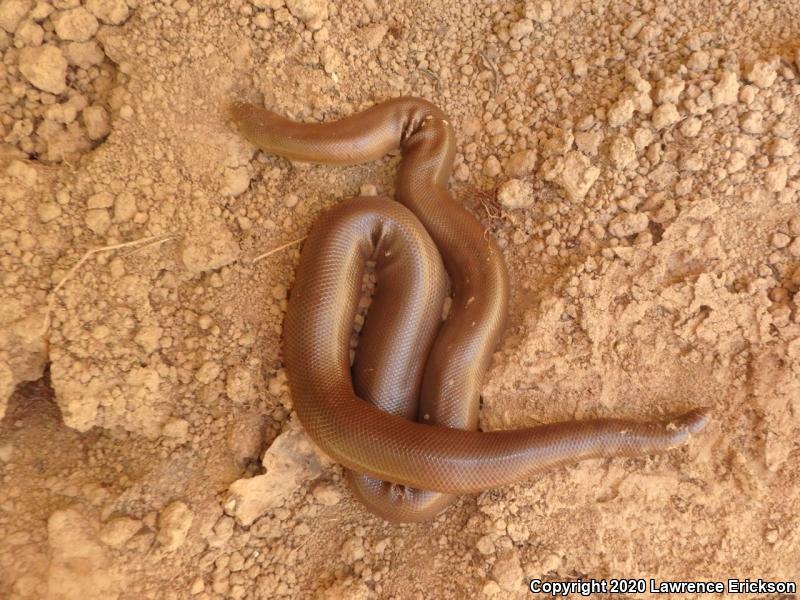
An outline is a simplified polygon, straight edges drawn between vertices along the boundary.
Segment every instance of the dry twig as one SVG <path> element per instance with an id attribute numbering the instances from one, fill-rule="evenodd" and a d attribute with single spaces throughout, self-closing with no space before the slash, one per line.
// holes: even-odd
<path id="1" fill-rule="evenodd" d="M 54 309 L 57 295 L 61 289 L 75 274 L 82 265 L 92 256 L 96 254 L 146 244 L 124 256 L 129 256 L 154 246 L 159 245 L 175 238 L 171 235 L 165 236 L 152 236 L 118 244 L 94 248 L 86 252 L 81 258 L 65 275 L 48 294 L 47 306 L 42 331 L 42 335 L 46 334 L 50 326 L 52 313 Z M 306 236 L 289 242 L 253 258 L 250 262 L 255 263 L 267 257 L 298 243 L 306 239 Z"/>
<path id="2" fill-rule="evenodd" d="M 494 78 L 493 83 L 493 95 L 497 95 L 499 84 L 500 79 L 499 72 L 497 68 L 494 64 L 482 50 L 478 54 L 483 60 L 488 67 L 492 70 Z"/>
<path id="3" fill-rule="evenodd" d="M 113 245 L 95 248 L 88 251 L 81 258 L 65 275 L 56 285 L 48 295 L 47 308 L 43 324 L 42 335 L 46 334 L 50 326 L 51 316 L 53 310 L 55 306 L 56 296 L 58 292 L 66 283 L 88 259 L 92 255 L 103 252 L 110 251 L 156 241 L 160 243 L 172 238 L 174 236 L 150 236 L 148 237 Z"/>
<path id="4" fill-rule="evenodd" d="M 135 249 L 129 252 L 124 255 L 126 257 L 139 253 L 151 247 L 156 246 L 171 240 L 174 239 L 174 236 L 168 236 L 163 238 L 149 243 L 144 246 Z"/>
<path id="5" fill-rule="evenodd" d="M 299 243 L 306 239 L 307 236 L 288 242 L 276 248 L 253 258 L 250 262 L 255 263 L 265 258 L 278 252 L 291 246 Z"/>
<path id="6" fill-rule="evenodd" d="M 439 78 L 434 72 L 429 69 L 423 67 L 417 69 L 419 72 L 433 80 L 435 84 L 435 89 L 438 91 L 441 87 L 441 83 Z"/>

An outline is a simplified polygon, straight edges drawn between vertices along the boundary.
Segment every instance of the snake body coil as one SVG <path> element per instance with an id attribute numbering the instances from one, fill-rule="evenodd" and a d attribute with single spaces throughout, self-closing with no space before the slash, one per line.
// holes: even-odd
<path id="1" fill-rule="evenodd" d="M 677 446 L 704 427 L 708 419 L 705 409 L 695 409 L 666 422 L 601 419 L 550 424 L 522 430 L 477 432 L 480 390 L 506 318 L 509 280 L 501 252 L 476 219 L 449 195 L 447 185 L 454 157 L 454 134 L 446 115 L 427 100 L 399 97 L 333 123 L 296 123 L 255 105 L 235 104 L 230 111 L 242 134 L 266 152 L 298 160 L 345 165 L 371 161 L 398 147 L 402 150 L 394 202 L 381 198 L 356 198 L 322 214 L 306 240 L 289 300 L 284 329 L 284 357 L 295 409 L 307 432 L 324 451 L 347 468 L 353 491 L 372 511 L 391 521 L 418 521 L 432 518 L 459 495 L 519 482 L 545 470 L 592 457 L 636 456 Z M 366 262 L 374 260 L 377 286 L 351 369 L 348 344 L 360 294 Z M 440 322 L 447 281 L 445 269 L 450 278 L 453 301 L 447 321 Z"/>

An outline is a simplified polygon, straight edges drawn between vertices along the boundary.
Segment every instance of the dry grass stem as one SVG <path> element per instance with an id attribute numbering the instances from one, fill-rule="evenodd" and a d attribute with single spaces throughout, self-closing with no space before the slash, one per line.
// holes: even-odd
<path id="1" fill-rule="evenodd" d="M 257 256 L 252 259 L 250 263 L 255 263 L 261 260 L 278 252 L 301 242 L 306 239 L 307 236 L 288 242 L 282 245 L 267 252 Z"/>

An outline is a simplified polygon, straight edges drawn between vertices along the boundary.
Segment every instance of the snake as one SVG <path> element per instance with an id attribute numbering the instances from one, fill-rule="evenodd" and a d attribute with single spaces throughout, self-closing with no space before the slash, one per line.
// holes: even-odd
<path id="1" fill-rule="evenodd" d="M 678 447 L 706 426 L 710 413 L 704 406 L 666 418 L 646 420 L 599 418 L 549 423 L 521 429 L 478 431 L 482 385 L 508 318 L 509 276 L 504 257 L 492 235 L 468 209 L 454 199 L 447 188 L 456 153 L 454 128 L 448 116 L 434 104 L 421 98 L 397 96 L 335 121 L 297 122 L 253 103 L 234 102 L 228 106 L 231 120 L 242 136 L 266 153 L 296 161 L 348 166 L 376 160 L 391 152 L 401 151 L 393 198 L 374 196 L 350 198 L 319 215 L 303 244 L 288 300 L 282 334 L 282 351 L 293 407 L 308 436 L 330 457 L 345 468 L 352 492 L 370 511 L 390 522 L 418 522 L 432 519 L 463 495 L 524 482 L 541 473 L 589 458 L 637 457 Z M 352 358 L 350 342 L 368 268 L 374 270 L 375 290 Z M 451 303 L 445 319 L 443 307 L 448 297 Z"/>

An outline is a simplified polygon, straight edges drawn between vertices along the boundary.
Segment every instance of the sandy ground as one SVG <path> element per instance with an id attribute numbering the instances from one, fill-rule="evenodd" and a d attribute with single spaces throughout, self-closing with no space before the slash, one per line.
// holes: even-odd
<path id="1" fill-rule="evenodd" d="M 800 5 L 796 0 L 695 2 L 405 2 L 294 0 L 211 2 L 127 0 L 0 0 L 0 406 L 0 572 L 0 597 L 61 599 L 216 598 L 526 598 L 528 581 L 623 577 L 704 580 L 744 577 L 796 581 L 800 575 L 800 149 Z M 320 211 L 355 194 L 391 194 L 398 157 L 348 169 L 296 164 L 254 151 L 230 128 L 223 109 L 231 98 L 258 102 L 297 120 L 332 120 L 401 93 L 429 98 L 451 114 L 459 140 L 452 190 L 500 241 L 512 276 L 511 320 L 484 388 L 483 430 L 594 416 L 659 417 L 701 404 L 713 408 L 713 423 L 689 446 L 648 458 L 587 461 L 517 485 L 464 498 L 429 525 L 391 525 L 366 512 L 350 495 L 339 468 L 315 451 L 294 419 L 278 342 L 301 240 Z"/>

